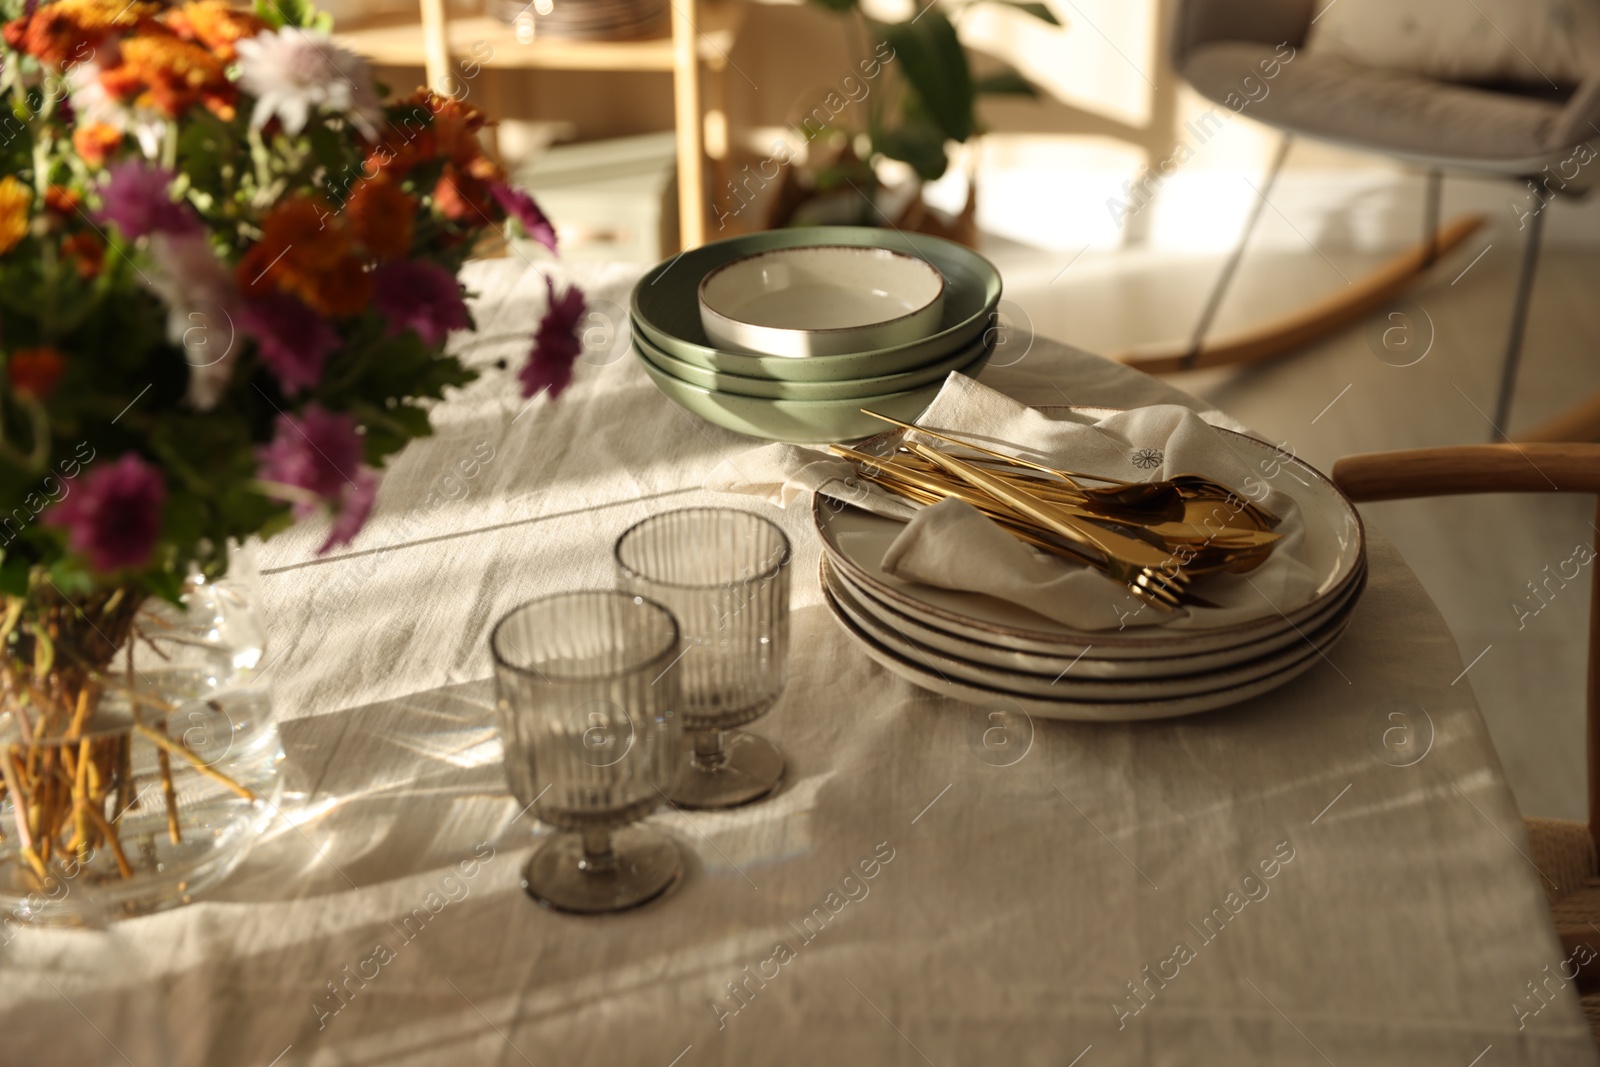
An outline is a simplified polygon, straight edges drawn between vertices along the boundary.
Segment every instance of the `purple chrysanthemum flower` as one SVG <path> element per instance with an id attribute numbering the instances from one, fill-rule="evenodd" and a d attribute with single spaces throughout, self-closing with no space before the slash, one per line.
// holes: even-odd
<path id="1" fill-rule="evenodd" d="M 374 504 L 378 480 L 377 473 L 370 469 L 362 469 L 342 494 L 328 537 L 318 551 L 318 555 L 325 554 L 333 548 L 349 544 L 364 526 Z"/>
<path id="2" fill-rule="evenodd" d="M 507 215 L 517 219 L 529 237 L 541 244 L 553 253 L 557 251 L 557 236 L 553 225 L 529 193 L 502 182 L 494 181 L 489 183 L 490 192 Z"/>
<path id="3" fill-rule="evenodd" d="M 534 343 L 527 362 L 519 374 L 523 396 L 530 398 L 547 389 L 552 398 L 559 396 L 571 382 L 573 365 L 584 349 L 577 329 L 587 313 L 587 305 L 583 291 L 570 284 L 558 299 L 552 279 L 545 277 L 549 294 L 549 305 L 534 336 Z"/>
<path id="4" fill-rule="evenodd" d="M 258 450 L 260 479 L 293 487 L 320 499 L 299 499 L 292 508 L 296 518 L 304 518 L 325 501 L 334 515 L 333 528 L 318 554 L 350 542 L 362 528 L 372 508 L 378 479 L 376 472 L 362 465 L 362 440 L 352 415 L 331 413 L 313 403 L 298 418 L 284 413 L 278 416 L 273 442 Z"/>
<path id="5" fill-rule="evenodd" d="M 263 360 L 274 373 L 286 395 L 294 396 L 304 389 L 313 388 L 320 382 L 326 357 L 340 344 L 337 333 L 325 319 L 297 298 L 285 293 L 273 293 L 249 300 L 239 315 L 239 325 L 242 331 L 255 339 Z"/>
<path id="6" fill-rule="evenodd" d="M 374 274 L 374 303 L 388 320 L 390 335 L 399 334 L 409 327 L 429 346 L 441 345 L 450 331 L 471 327 L 471 319 L 456 279 L 452 273 L 434 264 L 418 260 L 388 262 L 378 267 Z"/>
<path id="7" fill-rule="evenodd" d="M 92 569 L 103 573 L 146 564 L 159 538 L 166 489 L 159 470 L 129 452 L 114 463 L 89 470 L 76 490 L 46 512 L 44 518 L 46 524 L 67 530 L 69 547 L 87 557 Z"/>
<path id="8" fill-rule="evenodd" d="M 152 233 L 165 233 L 179 235 L 197 233 L 200 229 L 200 219 L 187 205 L 173 201 L 169 190 L 175 175 L 171 171 L 150 165 L 140 160 L 128 160 L 108 166 L 106 182 L 99 188 L 103 206 L 95 217 L 98 222 L 115 224 L 126 239 L 133 240 Z"/>

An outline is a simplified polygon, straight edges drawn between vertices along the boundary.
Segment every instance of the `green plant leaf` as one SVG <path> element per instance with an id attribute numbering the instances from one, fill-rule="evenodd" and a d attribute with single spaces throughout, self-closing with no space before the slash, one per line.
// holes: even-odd
<path id="1" fill-rule="evenodd" d="M 272 28 L 277 29 L 285 25 L 326 31 L 331 24 L 331 17 L 319 11 L 310 0 L 255 0 L 255 13 Z"/>
<path id="2" fill-rule="evenodd" d="M 974 93 L 980 95 L 1015 95 L 1031 97 L 1039 96 L 1038 88 L 1017 72 L 1010 70 L 1003 70 L 977 79 L 974 84 Z"/>
<path id="3" fill-rule="evenodd" d="M 890 158 L 909 164 L 923 181 L 935 181 L 947 171 L 948 160 L 945 148 L 946 132 L 929 122 L 909 121 L 897 128 L 880 130 L 873 142 L 875 150 Z"/>
<path id="4" fill-rule="evenodd" d="M 271 0 L 255 0 L 253 7 L 255 15 L 265 23 L 269 29 L 276 30 L 281 28 L 286 22 L 285 15 L 278 5 Z"/>
<path id="5" fill-rule="evenodd" d="M 25 558 L 8 554 L 0 565 L 0 592 L 10 596 L 21 597 L 26 596 L 29 590 L 30 562 Z"/>
<path id="6" fill-rule="evenodd" d="M 1052 26 L 1059 26 L 1064 25 L 1055 14 L 1043 3 L 1026 0 L 984 0 L 984 1 L 1016 9 L 1032 16 Z"/>
<path id="7" fill-rule="evenodd" d="M 910 91 L 919 99 L 925 113 L 942 129 L 949 139 L 965 141 L 975 129 L 974 92 L 968 61 L 953 25 L 937 7 L 928 7 L 911 21 L 894 24 L 879 24 L 876 29 L 894 51 L 896 60 L 904 74 Z"/>
<path id="8" fill-rule="evenodd" d="M 846 12 L 854 9 L 857 5 L 857 0 L 812 0 L 812 2 L 826 9 L 837 12 Z"/>

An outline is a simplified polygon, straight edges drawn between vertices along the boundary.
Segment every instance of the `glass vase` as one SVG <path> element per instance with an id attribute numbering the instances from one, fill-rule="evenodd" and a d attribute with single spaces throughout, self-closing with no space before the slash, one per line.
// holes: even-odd
<path id="1" fill-rule="evenodd" d="M 4 704 L 0 712 L 0 924 L 95 924 L 184 904 L 234 869 L 271 819 L 279 801 L 281 748 L 264 679 L 265 636 L 253 551 L 235 549 L 226 577 L 209 580 L 195 571 L 185 583 L 179 605 L 152 599 L 125 609 L 114 591 L 102 590 L 62 604 L 32 605 L 59 622 L 48 670 L 40 677 L 38 647 L 12 639 L 6 650 Z"/>

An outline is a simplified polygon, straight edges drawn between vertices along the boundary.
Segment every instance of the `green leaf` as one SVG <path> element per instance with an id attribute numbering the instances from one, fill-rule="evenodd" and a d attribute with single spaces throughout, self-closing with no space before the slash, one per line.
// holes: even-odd
<path id="1" fill-rule="evenodd" d="M 160 571 L 152 570 L 145 576 L 145 584 L 151 594 L 171 604 L 181 606 L 184 587 L 184 577 L 171 571 Z"/>
<path id="2" fill-rule="evenodd" d="M 818 5 L 826 9 L 837 12 L 847 12 L 853 9 L 857 6 L 857 0 L 811 0 Z"/>
<path id="3" fill-rule="evenodd" d="M 272 28 L 277 29 L 285 25 L 304 28 L 325 30 L 331 23 L 331 17 L 319 11 L 310 0 L 255 0 L 255 13 Z"/>
<path id="4" fill-rule="evenodd" d="M 255 15 L 265 23 L 269 29 L 276 30 L 282 28 L 286 21 L 284 14 L 278 5 L 271 0 L 255 0 L 253 7 Z"/>
<path id="5" fill-rule="evenodd" d="M 1015 71 L 1004 70 L 977 79 L 974 84 L 974 93 L 980 95 L 1017 95 L 1031 97 L 1038 97 L 1039 89 Z"/>
<path id="6" fill-rule="evenodd" d="M 974 94 L 969 65 L 953 25 L 937 7 L 928 7 L 909 22 L 877 26 L 878 32 L 891 47 L 912 92 L 920 101 L 927 115 L 953 140 L 965 141 L 975 129 Z"/>
<path id="7" fill-rule="evenodd" d="M 11 596 L 22 597 L 27 595 L 29 588 L 30 562 L 23 557 L 8 554 L 0 565 L 0 592 Z"/>
<path id="8" fill-rule="evenodd" d="M 1052 26 L 1059 26 L 1063 25 L 1057 16 L 1043 3 L 1026 0 L 983 0 L 1016 9 L 1032 16 Z"/>
<path id="9" fill-rule="evenodd" d="M 923 181 L 935 181 L 945 173 L 948 163 L 945 147 L 946 136 L 943 130 L 926 121 L 910 121 L 898 128 L 880 130 L 873 141 L 874 149 L 890 158 L 908 163 Z"/>

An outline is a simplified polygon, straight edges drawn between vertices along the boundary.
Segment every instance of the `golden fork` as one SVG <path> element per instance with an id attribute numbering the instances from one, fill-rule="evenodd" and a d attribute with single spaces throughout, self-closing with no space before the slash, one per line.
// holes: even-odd
<path id="1" fill-rule="evenodd" d="M 1159 596 L 1165 594 L 1175 606 L 1181 599 L 1191 579 L 1174 555 L 1140 540 L 1099 527 L 1070 515 L 1048 502 L 1030 494 L 977 467 L 916 442 L 908 442 L 908 447 L 923 458 L 942 467 L 951 474 L 979 488 L 1054 533 L 1094 549 L 1103 556 L 1108 574 L 1135 589 L 1146 589 Z"/>

